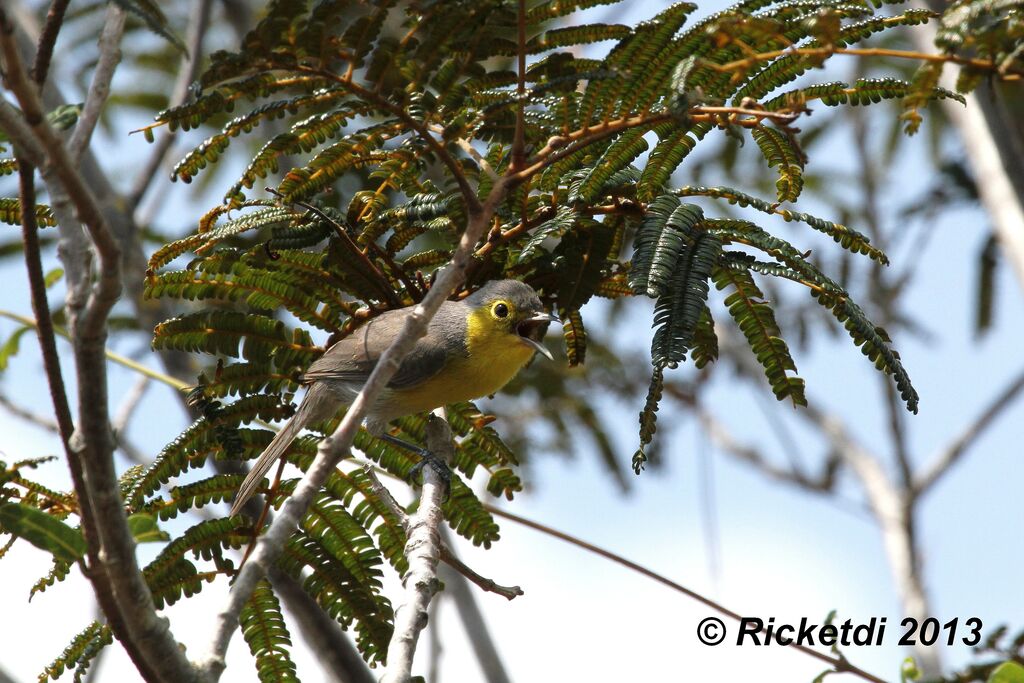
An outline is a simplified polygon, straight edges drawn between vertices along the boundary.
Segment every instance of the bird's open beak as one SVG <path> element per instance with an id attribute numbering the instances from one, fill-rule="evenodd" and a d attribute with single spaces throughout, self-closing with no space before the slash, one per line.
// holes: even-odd
<path id="1" fill-rule="evenodd" d="M 524 322 L 542 323 L 547 322 L 553 322 L 561 324 L 560 319 L 555 315 L 542 311 L 536 313 Z"/>
<path id="2" fill-rule="evenodd" d="M 544 312 L 537 312 L 532 316 L 524 320 L 519 324 L 518 329 L 519 335 L 522 340 L 550 360 L 554 360 L 553 356 L 549 350 L 538 340 L 531 336 L 533 332 L 541 326 L 553 322 L 562 323 L 555 315 Z"/>

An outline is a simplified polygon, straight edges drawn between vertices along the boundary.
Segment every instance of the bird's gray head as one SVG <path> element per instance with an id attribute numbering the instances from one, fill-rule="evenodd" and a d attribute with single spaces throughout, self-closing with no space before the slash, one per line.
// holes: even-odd
<path id="1" fill-rule="evenodd" d="M 465 299 L 465 303 L 476 309 L 485 309 L 497 324 L 507 327 L 508 331 L 517 335 L 525 342 L 550 359 L 552 355 L 540 342 L 547 330 L 549 323 L 558 319 L 544 311 L 543 306 L 536 292 L 530 285 L 516 280 L 507 279 L 489 282 Z"/>

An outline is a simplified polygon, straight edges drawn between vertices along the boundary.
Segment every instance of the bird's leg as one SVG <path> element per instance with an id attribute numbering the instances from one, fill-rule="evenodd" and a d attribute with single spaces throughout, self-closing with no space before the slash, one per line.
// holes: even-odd
<path id="1" fill-rule="evenodd" d="M 429 466 L 439 477 L 445 488 L 445 499 L 449 497 L 452 477 L 450 468 L 446 462 L 431 451 L 383 431 L 378 437 L 394 445 L 420 456 L 421 460 L 413 466 L 409 473 L 408 477 L 411 482 L 415 482 L 416 476 L 425 466 Z"/>

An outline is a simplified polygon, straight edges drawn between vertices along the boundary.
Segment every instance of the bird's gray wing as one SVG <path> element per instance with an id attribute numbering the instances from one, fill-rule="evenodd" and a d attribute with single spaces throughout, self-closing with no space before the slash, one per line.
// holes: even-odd
<path id="1" fill-rule="evenodd" d="M 354 333 L 331 346 L 320 358 L 310 365 L 303 377 L 303 383 L 309 383 L 325 380 L 349 382 L 359 384 L 365 383 L 380 357 L 402 329 L 409 309 L 401 309 L 385 313 L 369 322 Z M 389 383 L 389 388 L 409 388 L 434 376 L 443 368 L 449 355 L 445 341 L 454 330 L 446 329 L 444 322 L 435 318 L 429 326 L 427 335 L 420 339 L 403 361 Z"/>

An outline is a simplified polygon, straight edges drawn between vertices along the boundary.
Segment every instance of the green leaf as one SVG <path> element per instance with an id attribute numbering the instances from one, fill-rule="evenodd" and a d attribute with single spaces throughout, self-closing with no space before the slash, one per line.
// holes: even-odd
<path id="1" fill-rule="evenodd" d="M 17 354 L 19 350 L 21 337 L 28 331 L 35 329 L 30 326 L 24 326 L 17 329 L 7 340 L 0 349 L 0 372 L 7 369 L 10 359 Z"/>
<path id="2" fill-rule="evenodd" d="M 796 375 L 796 367 L 778 327 L 773 311 L 748 271 L 738 262 L 736 268 L 724 267 L 716 269 L 714 276 L 716 287 L 721 290 L 730 285 L 734 291 L 725 299 L 725 304 L 747 341 L 764 371 L 778 400 L 790 399 L 794 405 L 808 405 L 804 393 L 804 381 Z"/>
<path id="3" fill-rule="evenodd" d="M 240 614 L 240 628 L 254 658 L 260 682 L 298 683 L 295 666 L 290 657 L 291 638 L 285 623 L 279 602 L 268 581 L 264 579 L 259 582 Z"/>
<path id="4" fill-rule="evenodd" d="M 769 167 L 777 168 L 779 175 L 776 185 L 779 201 L 796 201 L 803 187 L 803 154 L 797 145 L 795 138 L 774 128 L 762 126 L 751 130 L 751 134 L 757 143 Z"/>
<path id="5" fill-rule="evenodd" d="M 146 513 L 136 513 L 128 516 L 128 523 L 129 529 L 133 537 L 138 543 L 170 541 L 172 537 L 166 532 L 161 530 L 157 524 L 156 519 L 153 515 Z"/>
<path id="6" fill-rule="evenodd" d="M 61 131 L 71 128 L 77 121 L 83 106 L 80 102 L 79 104 L 65 104 L 58 107 L 47 114 L 47 120 L 54 129 Z M 0 128 L 0 143 L 4 142 L 8 142 L 10 138 L 4 130 Z"/>
<path id="7" fill-rule="evenodd" d="M 694 239 L 693 226 L 704 217 L 700 207 L 690 204 L 682 204 L 674 195 L 663 195 L 652 201 L 648 207 L 643 223 L 637 233 L 634 246 L 633 266 L 629 274 L 630 284 L 636 294 L 644 294 L 653 298 L 659 297 L 666 292 L 678 260 L 689 242 Z"/>
<path id="8" fill-rule="evenodd" d="M 62 279 L 64 275 L 64 270 L 59 267 L 53 269 L 47 273 L 44 278 L 44 282 L 47 289 L 49 289 Z"/>
<path id="9" fill-rule="evenodd" d="M 922 674 L 913 657 L 906 657 L 901 665 L 900 674 L 900 679 L 901 683 L 907 683 L 911 681 L 919 680 Z"/>
<path id="10" fill-rule="evenodd" d="M 40 549 L 49 552 L 57 559 L 72 562 L 81 559 L 86 554 L 86 544 L 81 532 L 71 527 L 60 520 L 38 509 L 19 503 L 5 503 L 0 506 L 0 530 L 23 538 Z"/>
<path id="11" fill-rule="evenodd" d="M 1007 661 L 997 667 L 988 678 L 986 683 L 1024 683 L 1024 667 L 1018 663 L 1013 661 Z"/>

